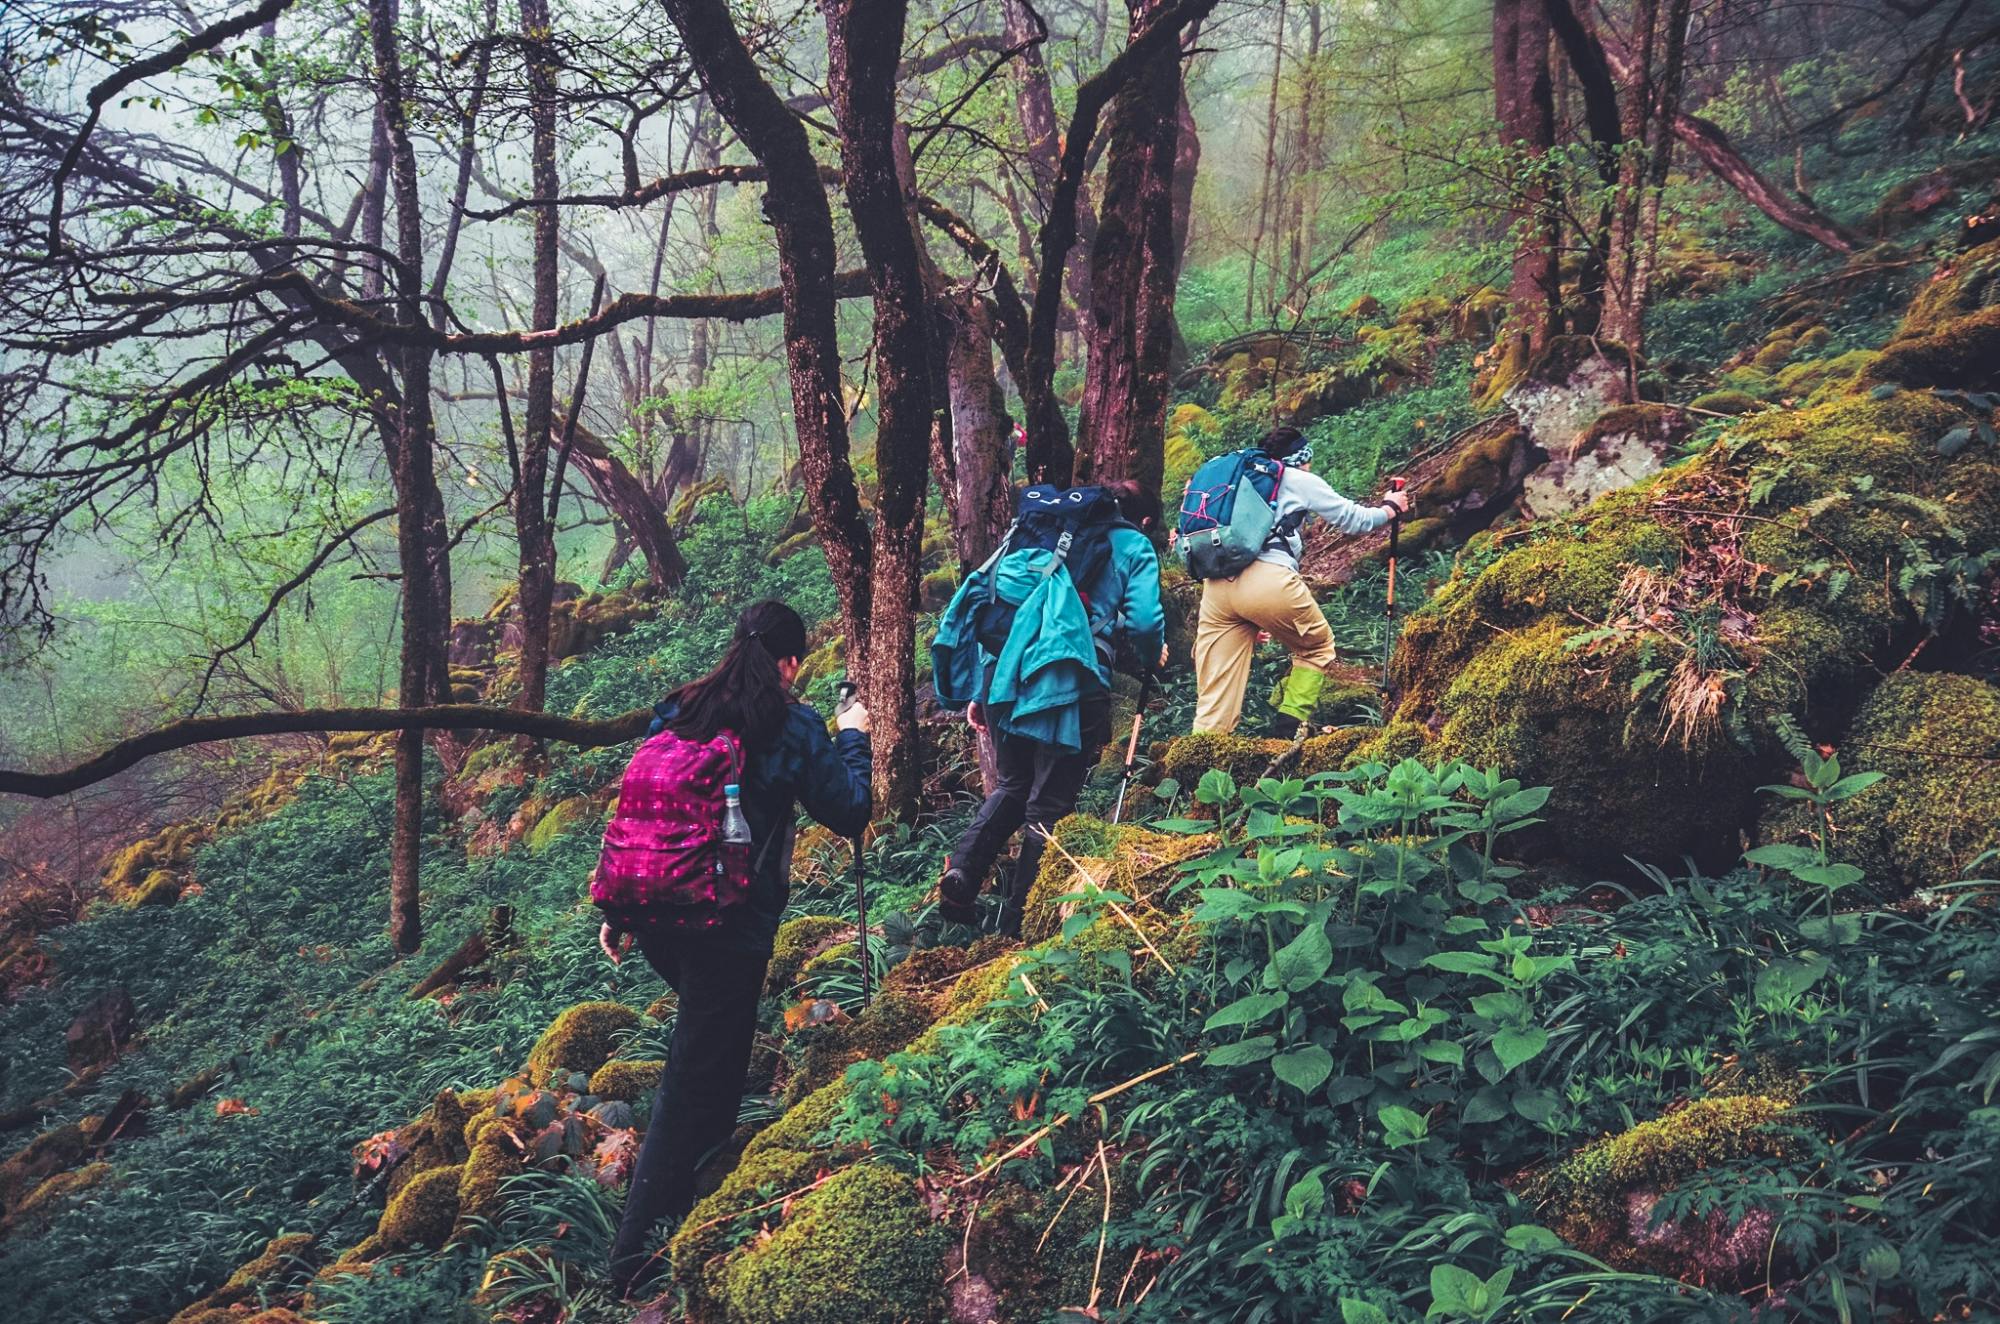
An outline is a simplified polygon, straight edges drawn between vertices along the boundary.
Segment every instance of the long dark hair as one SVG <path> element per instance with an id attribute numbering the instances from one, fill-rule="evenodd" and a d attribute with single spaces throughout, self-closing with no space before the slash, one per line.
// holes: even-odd
<path id="1" fill-rule="evenodd" d="M 741 613 L 728 651 L 710 673 L 675 690 L 665 701 L 675 713 L 665 724 L 680 738 L 705 743 L 721 729 L 732 730 L 750 750 L 768 748 L 779 739 L 791 697 L 778 671 L 777 660 L 804 656 L 807 632 L 801 616 L 782 602 L 768 600 L 755 603 Z"/>

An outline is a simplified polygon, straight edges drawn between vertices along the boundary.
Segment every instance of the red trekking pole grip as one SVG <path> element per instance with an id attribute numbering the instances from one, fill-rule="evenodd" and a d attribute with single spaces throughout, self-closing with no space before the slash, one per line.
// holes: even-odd
<path id="1" fill-rule="evenodd" d="M 1395 596 L 1400 519 L 1401 512 L 1392 508 L 1389 529 L 1387 586 L 1384 615 L 1393 616 L 1395 611 Z M 1403 477 L 1394 477 L 1390 480 L 1390 491 L 1402 492 L 1407 484 Z"/>

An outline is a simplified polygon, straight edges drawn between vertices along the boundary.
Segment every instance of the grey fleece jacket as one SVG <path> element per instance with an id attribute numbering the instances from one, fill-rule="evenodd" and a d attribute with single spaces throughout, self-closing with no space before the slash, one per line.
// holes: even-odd
<path id="1" fill-rule="evenodd" d="M 1317 516 L 1341 534 L 1356 535 L 1374 531 L 1389 523 L 1390 511 L 1384 506 L 1359 504 L 1340 495 L 1323 479 L 1306 470 L 1287 467 L 1274 494 L 1274 506 L 1283 536 L 1274 535 L 1273 541 L 1256 559 L 1298 572 L 1304 543 L 1298 530 L 1307 516 Z"/>

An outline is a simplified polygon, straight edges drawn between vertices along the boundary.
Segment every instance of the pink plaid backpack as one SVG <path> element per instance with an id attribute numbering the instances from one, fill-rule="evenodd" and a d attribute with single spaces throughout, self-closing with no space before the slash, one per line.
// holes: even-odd
<path id="1" fill-rule="evenodd" d="M 590 898 L 611 921 L 626 929 L 704 930 L 716 927 L 730 908 L 746 900 L 752 874 L 748 846 L 724 841 L 725 784 L 739 783 L 745 762 L 741 740 L 727 730 L 700 744 L 664 730 L 643 742 L 630 762 L 621 785 L 617 809 L 605 832 L 599 864 L 590 881 Z"/>

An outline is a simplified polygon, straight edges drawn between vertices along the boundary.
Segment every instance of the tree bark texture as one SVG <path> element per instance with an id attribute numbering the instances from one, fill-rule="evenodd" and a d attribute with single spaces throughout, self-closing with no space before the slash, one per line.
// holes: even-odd
<path id="1" fill-rule="evenodd" d="M 413 337 L 396 351 L 402 388 L 392 467 L 399 508 L 398 549 L 403 603 L 399 693 L 406 708 L 449 698 L 446 640 L 450 609 L 448 534 L 434 467 L 435 430 L 431 386 L 432 351 L 425 341 Z M 395 207 L 396 317 L 404 326 L 423 326 L 422 267 L 425 250 L 417 166 L 409 132 L 395 14 L 391 0 L 370 0 L 369 28 L 378 92 L 379 120 L 388 145 L 388 178 Z M 416 951 L 422 937 L 419 896 L 422 831 L 422 728 L 403 730 L 396 751 L 396 798 L 391 856 L 391 940 L 398 952 Z"/>
<path id="2" fill-rule="evenodd" d="M 1075 474 L 1080 483 L 1132 478 L 1151 491 L 1162 483 L 1165 412 L 1170 390 L 1174 290 L 1178 273 L 1174 220 L 1181 77 L 1178 45 L 1164 45 L 1142 65 L 1112 104 L 1103 199 L 1097 238 L 1091 253 L 1092 303 L 1087 322 L 1088 354 Z M 1138 32 L 1162 7 L 1156 1 L 1133 0 L 1132 29 Z"/>
<path id="3" fill-rule="evenodd" d="M 991 553 L 1011 519 L 1011 480 L 1014 456 L 1013 437 L 993 360 L 993 336 L 983 307 L 975 297 L 968 294 L 951 297 L 940 310 L 939 333 L 948 337 L 945 355 L 949 397 L 955 493 L 953 516 L 954 550 L 963 573 L 982 563 Z"/>
<path id="4" fill-rule="evenodd" d="M 539 344 L 529 351 L 521 444 L 513 494 L 518 550 L 518 601 L 523 632 L 518 665 L 519 707 L 536 712 L 545 705 L 556 553 L 554 531 L 545 506 L 551 440 L 554 430 L 555 348 Z M 531 196 L 551 200 L 533 209 L 531 329 L 550 330 L 558 324 L 559 209 L 553 200 L 561 194 L 556 159 L 557 86 L 548 0 L 519 0 L 519 17 L 528 84 Z"/>
<path id="5" fill-rule="evenodd" d="M 768 172 L 763 209 L 775 232 L 783 300 L 785 349 L 802 475 L 813 520 L 839 596 L 849 672 L 865 671 L 870 642 L 871 547 L 850 462 L 847 424 L 842 402 L 834 284 L 835 245 L 831 209 L 803 126 L 763 78 L 722 0 L 663 0 L 710 100 Z"/>
<path id="6" fill-rule="evenodd" d="M 1516 245 L 1508 298 L 1516 330 L 1527 335 L 1530 351 L 1539 350 L 1560 323 L 1561 307 L 1557 256 L 1559 215 L 1539 174 L 1554 143 L 1554 105 L 1549 53 L 1550 25 L 1540 0 L 1495 0 L 1493 42 L 1496 107 L 1503 145 L 1510 150 L 1515 178 L 1509 212 Z"/>
<path id="7" fill-rule="evenodd" d="M 929 297 L 916 227 L 915 198 L 907 196 L 898 168 L 895 75 L 901 51 L 907 0 L 822 0 L 834 112 L 839 127 L 845 192 L 874 290 L 878 494 L 875 516 L 868 657 L 858 673 L 873 725 L 877 807 L 899 815 L 914 814 L 921 783 L 915 713 L 915 632 L 932 409 Z M 852 640 L 848 641 L 850 674 L 855 674 Z"/>

